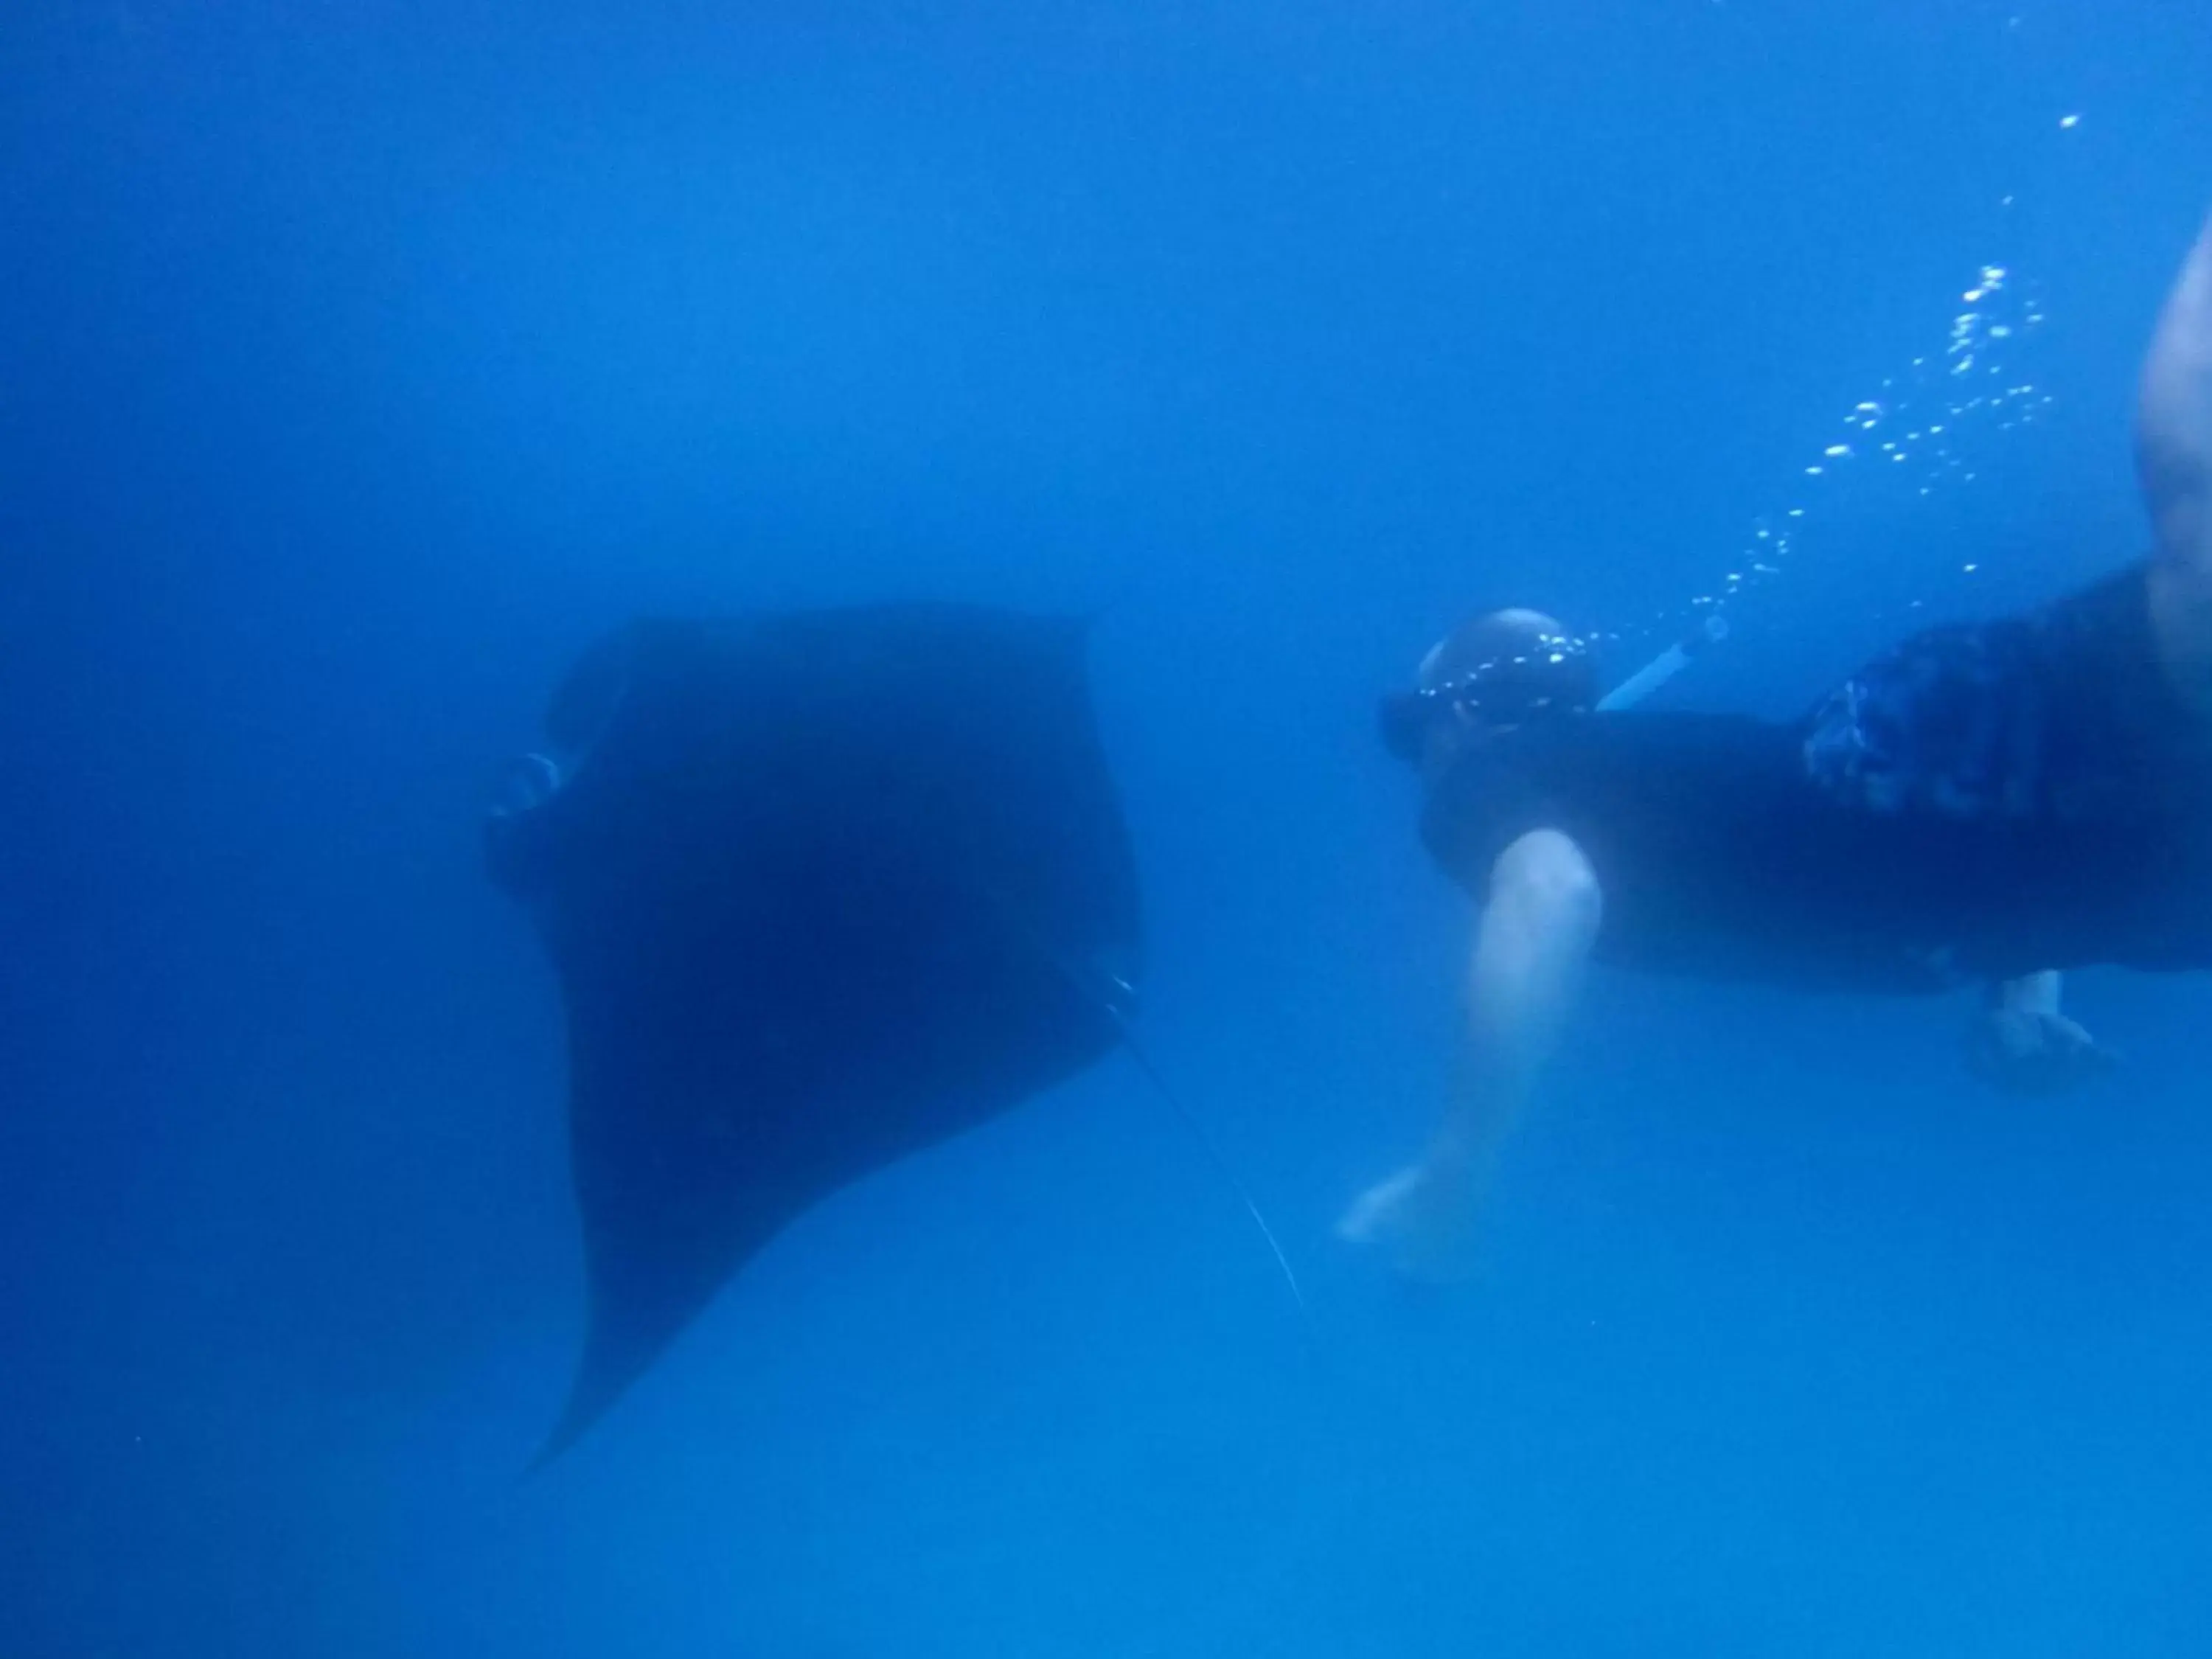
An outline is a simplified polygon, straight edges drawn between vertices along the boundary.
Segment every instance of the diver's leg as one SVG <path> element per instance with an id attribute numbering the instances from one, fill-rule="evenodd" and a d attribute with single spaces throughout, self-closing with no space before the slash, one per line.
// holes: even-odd
<path id="1" fill-rule="evenodd" d="M 2207 220 L 2166 302 L 2144 365 L 2138 410 L 2137 453 L 2142 487 L 2155 533 L 2150 586 L 2154 626 L 2168 675 L 2185 699 L 2199 713 L 2212 717 L 2212 219 Z"/>
<path id="2" fill-rule="evenodd" d="M 1601 911 L 1601 889 L 1587 858 L 1571 838 L 1553 830 L 1522 836 L 1494 863 L 1470 957 L 1464 1054 L 1443 1120 L 1423 1158 L 1360 1196 L 1340 1224 L 1340 1236 L 1355 1242 L 1394 1241 L 1402 1268 L 1419 1277 L 1446 1279 L 1466 1271 L 1474 1223 L 1499 1154 L 1559 1040 L 1596 933 Z"/>

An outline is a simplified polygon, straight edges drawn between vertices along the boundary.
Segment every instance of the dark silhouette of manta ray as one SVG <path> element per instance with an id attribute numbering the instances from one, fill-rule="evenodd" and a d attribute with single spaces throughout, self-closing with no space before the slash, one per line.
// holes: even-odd
<path id="1" fill-rule="evenodd" d="M 738 1267 L 799 1212 L 866 1173 L 987 1120 L 1084 1069 L 1119 1042 L 1139 967 L 1139 895 L 1128 839 L 1094 722 L 1083 623 L 952 605 L 912 605 L 633 623 L 590 651 L 555 694 L 545 722 L 556 758 L 532 757 L 489 824 L 490 870 L 532 913 L 559 981 L 568 1029 L 572 1158 L 590 1294 L 587 1335 L 571 1394 L 537 1466 L 571 1447 L 662 1352 Z"/>

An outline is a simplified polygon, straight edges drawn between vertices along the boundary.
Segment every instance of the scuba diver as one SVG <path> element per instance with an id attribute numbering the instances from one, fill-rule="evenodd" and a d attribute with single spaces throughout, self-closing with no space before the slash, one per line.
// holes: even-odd
<path id="1" fill-rule="evenodd" d="M 1384 701 L 1384 739 L 1424 781 L 1423 839 L 1436 862 L 1479 904 L 1466 991 L 1464 1054 L 1441 1125 L 1421 1158 L 1358 1197 L 1339 1225 L 1342 1237 L 1389 1246 L 1411 1275 L 1446 1279 L 1462 1271 L 1495 1162 L 1566 1024 L 1586 963 L 1808 989 L 1917 994 L 1978 987 L 1984 1001 L 1967 1039 L 1969 1064 L 1992 1085 L 2022 1094 L 2057 1094 L 2109 1068 L 2111 1056 L 2060 1010 L 2060 972 L 2100 963 L 2157 972 L 2212 967 L 2212 219 L 2207 220 L 2163 308 L 2142 374 L 2136 437 L 2139 476 L 2154 537 L 2148 558 L 2028 615 L 1918 633 L 1867 665 L 1796 722 L 1602 708 L 1591 658 L 1555 621 L 1528 610 L 1477 617 L 1428 652 L 1413 690 Z"/>

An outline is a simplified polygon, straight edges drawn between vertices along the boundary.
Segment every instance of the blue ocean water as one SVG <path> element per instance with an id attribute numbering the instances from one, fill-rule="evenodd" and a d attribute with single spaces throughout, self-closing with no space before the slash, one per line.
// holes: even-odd
<path id="1" fill-rule="evenodd" d="M 14 1656 L 2191 1656 L 2212 1650 L 2212 1267 L 2198 984 L 2084 975 L 2075 1008 L 2129 1060 L 2109 1087 L 2052 1104 L 1981 1093 L 1957 1063 L 1960 1011 L 1601 979 L 1502 1188 L 1476 1284 L 1416 1297 L 1329 1236 L 1344 1202 L 1416 1147 L 1443 1090 L 1466 907 L 1421 860 L 1409 786 L 1374 742 L 1373 702 L 1464 611 L 1530 602 L 1607 634 L 1624 673 L 1738 565 L 1753 526 L 1806 509 L 1800 545 L 1729 646 L 1662 694 L 1674 702 L 1787 714 L 1911 621 L 2026 604 L 2141 551 L 2127 425 L 2142 338 L 2212 188 L 2212 29 L 2150 0 L 1604 0 L 778 3 L 16 0 L 0 27 L 0 1653 Z M 791 1229 L 576 1455 L 517 1480 L 565 1385 L 581 1317 L 554 990 L 521 920 L 480 874 L 481 806 L 573 653 L 623 617 L 887 596 L 1094 609 L 1103 717 L 1147 881 L 1150 1048 L 1274 1216 L 1316 1305 L 1310 1345 L 1234 1200 L 1125 1060 L 841 1196 Z M 1968 471 L 1929 495 L 1877 483 L 1874 453 L 1810 478 L 1849 411 L 1945 345 L 1978 272 L 2000 265 L 2046 317 L 2017 356 L 2035 419 L 1961 434 Z"/>

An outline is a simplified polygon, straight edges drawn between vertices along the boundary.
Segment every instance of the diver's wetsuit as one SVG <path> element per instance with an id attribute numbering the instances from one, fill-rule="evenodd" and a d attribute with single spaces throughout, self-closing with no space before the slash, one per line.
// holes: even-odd
<path id="1" fill-rule="evenodd" d="M 1498 854 L 1525 832 L 1549 827 L 1573 837 L 1591 861 L 1605 896 L 1596 958 L 1639 969 L 1819 988 L 1911 994 L 2098 963 L 2161 970 L 2212 966 L 2212 732 L 2187 714 L 2163 682 L 2151 637 L 2144 568 L 2138 565 L 2041 611 L 1993 623 L 1924 631 L 1868 665 L 1796 723 L 1667 713 L 1587 714 L 1535 720 L 1480 738 L 1433 784 L 1423 817 L 1423 837 L 1440 865 L 1479 896 Z"/>

